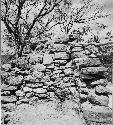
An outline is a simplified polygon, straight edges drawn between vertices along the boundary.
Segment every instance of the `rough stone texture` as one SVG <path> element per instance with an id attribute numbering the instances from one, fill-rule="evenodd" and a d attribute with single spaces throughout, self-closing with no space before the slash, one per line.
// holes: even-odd
<path id="1" fill-rule="evenodd" d="M 112 91 L 109 89 L 103 86 L 99 85 L 95 87 L 97 88 L 95 90 L 98 94 L 105 95 L 112 95 Z"/>
<path id="2" fill-rule="evenodd" d="M 73 60 L 75 64 L 76 62 L 78 66 L 79 65 L 81 67 L 93 66 L 97 66 L 102 64 L 101 63 L 99 59 L 100 58 L 89 58 L 86 57 L 82 58 L 76 58 Z"/>
<path id="3" fill-rule="evenodd" d="M 4 64 L 4 66 L 3 64 L 1 68 L 5 71 L 7 71 L 11 70 L 11 64 Z"/>
<path id="4" fill-rule="evenodd" d="M 102 106 L 96 106 L 98 105 L 95 106 L 91 104 L 90 104 L 87 102 L 86 102 L 82 104 L 83 114 L 83 115 L 87 122 L 88 121 L 96 123 L 97 122 L 101 124 L 101 123 L 107 125 L 108 124 L 112 125 L 112 112 L 111 108 Z"/>
<path id="5" fill-rule="evenodd" d="M 44 65 L 48 65 L 54 62 L 53 61 L 52 55 L 48 54 L 44 54 L 43 59 L 43 63 Z"/>
<path id="6" fill-rule="evenodd" d="M 53 58 L 58 59 L 62 60 L 69 59 L 69 55 L 65 52 L 57 52 L 56 54 L 55 52 L 55 57 Z"/>
<path id="7" fill-rule="evenodd" d="M 17 101 L 17 97 L 15 96 L 2 96 L 1 102 L 4 103 L 12 103 Z"/>
<path id="8" fill-rule="evenodd" d="M 108 83 L 109 82 L 105 79 L 100 79 L 98 80 L 97 80 L 93 82 L 91 82 L 91 86 L 98 86 L 96 85 L 106 86 Z"/>
<path id="9" fill-rule="evenodd" d="M 90 94 L 89 92 L 88 98 L 91 103 L 94 104 L 102 106 L 108 106 L 109 102 L 109 97 L 108 96 L 98 95 L 94 94 L 96 93 L 91 92 Z"/>
<path id="10" fill-rule="evenodd" d="M 86 74 L 95 74 L 102 73 L 107 71 L 107 68 L 103 67 L 88 67 L 86 68 L 82 68 L 81 73 Z"/>

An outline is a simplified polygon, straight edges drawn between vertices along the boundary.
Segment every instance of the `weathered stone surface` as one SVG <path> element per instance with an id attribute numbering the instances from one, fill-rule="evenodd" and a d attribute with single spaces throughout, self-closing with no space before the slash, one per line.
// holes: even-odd
<path id="1" fill-rule="evenodd" d="M 23 77 L 24 76 L 19 75 L 16 77 L 14 76 L 8 77 L 8 81 L 7 79 L 8 84 L 13 86 L 20 85 L 22 83 Z"/>
<path id="2" fill-rule="evenodd" d="M 83 50 L 84 49 L 80 46 L 75 46 L 72 50 L 72 52 L 79 52 Z"/>
<path id="3" fill-rule="evenodd" d="M 90 92 L 88 96 L 89 101 L 93 104 L 99 105 L 102 106 L 108 106 L 109 102 L 109 97 L 108 96 L 98 95 L 94 94 L 96 93 Z"/>
<path id="4" fill-rule="evenodd" d="M 1 86 L 1 91 L 12 91 L 17 90 L 17 86 L 11 86 L 3 84 Z"/>
<path id="5" fill-rule="evenodd" d="M 65 52 L 59 52 L 55 53 L 55 54 L 54 58 L 57 59 L 66 60 L 64 59 L 69 59 L 69 55 Z"/>
<path id="6" fill-rule="evenodd" d="M 30 54 L 29 57 L 29 62 L 32 64 L 41 63 L 43 58 L 43 55 L 37 54 Z"/>
<path id="7" fill-rule="evenodd" d="M 32 75 L 28 75 L 24 77 L 24 81 L 31 82 L 35 82 L 36 78 L 37 77 L 33 77 Z"/>
<path id="8" fill-rule="evenodd" d="M 9 91 L 5 91 L 1 92 L 2 97 L 3 95 L 8 96 L 6 95 L 11 95 L 11 92 Z"/>
<path id="9" fill-rule="evenodd" d="M 100 79 L 91 83 L 91 86 L 98 86 L 96 85 L 106 86 L 108 83 L 107 79 Z"/>
<path id="10" fill-rule="evenodd" d="M 75 82 L 77 82 L 75 84 L 80 87 L 84 87 L 82 88 L 86 87 L 86 83 L 81 81 L 80 78 L 75 78 Z"/>
<path id="11" fill-rule="evenodd" d="M 85 94 L 81 94 L 81 92 L 79 96 L 80 96 L 80 99 L 85 100 L 89 97 Z"/>
<path id="12" fill-rule="evenodd" d="M 37 64 L 33 66 L 34 71 L 45 71 L 46 70 L 46 66 L 45 66 L 42 64 Z"/>
<path id="13" fill-rule="evenodd" d="M 68 68 L 64 70 L 65 75 L 73 75 L 74 74 L 72 69 L 70 68 Z"/>
<path id="14" fill-rule="evenodd" d="M 53 58 L 51 54 L 44 54 L 43 59 L 43 63 L 44 65 L 48 65 L 52 63 L 53 63 Z"/>
<path id="15" fill-rule="evenodd" d="M 1 102 L 2 101 L 4 103 L 12 103 L 17 101 L 17 97 L 12 95 L 10 96 L 2 96 Z"/>
<path id="16" fill-rule="evenodd" d="M 54 44 L 50 46 L 51 51 L 56 52 L 66 52 L 67 50 L 67 45 L 63 44 Z"/>
<path id="17" fill-rule="evenodd" d="M 105 124 L 105 125 L 110 124 L 112 124 L 112 109 L 108 107 L 100 106 L 95 105 L 97 106 L 95 106 L 91 104 L 90 104 L 87 102 L 82 104 L 83 114 L 84 118 L 88 121 L 92 121 Z"/>
<path id="18" fill-rule="evenodd" d="M 84 57 L 86 58 L 77 58 L 72 61 L 77 64 L 77 65 L 82 67 L 93 66 L 97 66 L 101 65 L 101 63 L 99 59 L 100 58 L 90 58 Z"/>
<path id="19" fill-rule="evenodd" d="M 54 61 L 55 65 L 58 64 L 58 66 L 63 65 L 64 65 L 68 62 L 65 60 L 56 60 Z"/>
<path id="20" fill-rule="evenodd" d="M 64 68 L 71 68 L 72 66 L 72 60 L 66 64 Z"/>
<path id="21" fill-rule="evenodd" d="M 3 64 L 1 68 L 3 69 L 1 70 L 7 71 L 11 70 L 11 64 L 5 64 L 4 65 Z"/>
<path id="22" fill-rule="evenodd" d="M 16 97 L 17 96 L 23 97 L 25 94 L 22 90 L 18 90 L 14 93 L 16 93 Z"/>
<path id="23" fill-rule="evenodd" d="M 15 110 L 16 109 L 16 105 L 13 103 L 9 103 L 5 104 L 2 104 L 1 106 L 2 110 L 8 111 L 11 112 Z"/>
<path id="24" fill-rule="evenodd" d="M 81 58 L 88 57 L 86 56 L 84 51 L 80 51 L 82 52 L 74 52 L 71 54 L 71 58 L 74 58 L 72 59 L 77 58 Z"/>
<path id="25" fill-rule="evenodd" d="M 107 71 L 107 68 L 103 67 L 86 67 L 88 68 L 83 68 L 81 69 L 81 73 L 86 74 L 95 74 L 102 73 Z"/>
<path id="26" fill-rule="evenodd" d="M 33 89 L 33 92 L 40 93 L 38 94 L 45 93 L 48 91 L 46 89 L 40 88 L 36 88 L 38 89 Z"/>
<path id="27" fill-rule="evenodd" d="M 43 84 L 45 83 L 39 82 L 35 82 L 33 83 L 27 83 L 26 86 L 27 87 L 34 89 L 33 88 L 43 87 Z"/>
<path id="28" fill-rule="evenodd" d="M 86 80 L 95 80 L 97 78 L 93 76 L 92 76 L 89 74 L 80 74 L 81 79 Z"/>
<path id="29" fill-rule="evenodd" d="M 107 95 L 112 95 L 112 91 L 109 89 L 103 86 L 99 85 L 97 86 L 96 86 L 95 90 L 98 94 Z"/>
<path id="30" fill-rule="evenodd" d="M 89 92 L 88 88 L 80 88 L 80 92 L 83 93 L 88 94 Z"/>
<path id="31" fill-rule="evenodd" d="M 32 90 L 32 88 L 26 87 L 24 87 L 23 90 L 25 92 L 31 92 Z"/>

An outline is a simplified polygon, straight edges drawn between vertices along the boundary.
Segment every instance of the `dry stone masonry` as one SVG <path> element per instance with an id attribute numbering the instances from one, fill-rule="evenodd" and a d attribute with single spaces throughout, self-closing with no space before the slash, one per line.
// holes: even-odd
<path id="1" fill-rule="evenodd" d="M 81 112 L 87 124 L 88 125 L 112 125 L 112 108 L 108 107 L 109 99 L 109 95 L 113 93 L 106 87 L 108 83 L 107 79 L 106 79 L 104 74 L 108 70 L 104 67 L 102 65 L 99 58 L 97 57 L 87 49 L 85 49 L 82 45 L 74 43 L 69 40 L 65 41 L 60 41 L 60 40 L 48 46 L 46 53 L 30 54 L 27 56 L 11 61 L 11 63 L 2 65 L 2 73 L 1 77 L 2 82 L 1 87 L 2 87 L 1 91 L 2 101 L 1 99 L 2 105 L 2 123 L 7 125 L 10 120 L 10 118 L 13 114 L 17 106 L 23 103 L 27 103 L 33 105 L 33 102 L 39 100 L 51 100 L 58 99 L 62 102 L 66 99 L 71 99 L 75 100 L 78 104 Z"/>

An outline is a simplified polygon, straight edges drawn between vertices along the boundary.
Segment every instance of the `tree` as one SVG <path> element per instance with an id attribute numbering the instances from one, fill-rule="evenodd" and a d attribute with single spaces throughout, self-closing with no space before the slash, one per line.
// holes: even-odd
<path id="1" fill-rule="evenodd" d="M 1 0 L 1 21 L 3 21 L 8 32 L 8 36 L 11 40 L 9 41 L 13 41 L 15 46 L 16 46 L 16 53 L 20 58 L 22 55 L 22 54 L 24 47 L 28 44 L 30 44 L 30 41 L 32 37 L 40 37 L 41 34 L 43 34 L 49 30 L 53 27 L 59 23 L 57 23 L 53 24 L 50 28 L 49 24 L 52 22 L 54 18 L 53 10 L 63 1 L 61 0 Z M 45 21 L 45 23 L 43 19 L 47 20 Z"/>
<path id="2" fill-rule="evenodd" d="M 57 16 L 56 21 L 57 22 L 63 22 L 59 24 L 61 28 L 61 31 L 68 35 L 72 34 L 76 32 L 77 34 L 82 36 L 86 33 L 90 31 L 89 28 L 91 28 L 90 25 L 90 23 L 92 23 L 97 20 L 98 23 L 98 19 L 103 18 L 105 18 L 109 16 L 110 14 L 104 12 L 103 10 L 103 6 L 97 5 L 97 4 L 92 1 L 94 0 L 80 0 L 80 4 L 79 2 L 78 6 L 72 6 L 72 2 L 71 1 L 66 4 L 68 4 L 68 8 L 65 7 L 67 6 L 59 6 L 57 9 L 57 10 L 56 14 L 60 16 Z M 78 28 L 73 25 L 76 24 L 83 24 L 84 27 L 82 28 L 82 32 L 79 30 L 76 29 Z"/>

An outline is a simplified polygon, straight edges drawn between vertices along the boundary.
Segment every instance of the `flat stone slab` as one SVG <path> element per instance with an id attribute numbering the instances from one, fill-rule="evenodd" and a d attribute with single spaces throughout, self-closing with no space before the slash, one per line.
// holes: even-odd
<path id="1" fill-rule="evenodd" d="M 103 67 L 88 67 L 86 68 L 82 68 L 81 73 L 86 74 L 94 74 L 103 73 L 107 71 L 107 68 Z"/>
<path id="2" fill-rule="evenodd" d="M 108 83 L 107 79 L 100 79 L 98 80 L 97 80 L 91 83 L 91 86 L 98 86 L 96 85 L 106 86 Z"/>
<path id="3" fill-rule="evenodd" d="M 75 63 L 77 63 L 75 64 L 81 67 L 85 67 L 90 66 L 90 67 L 94 66 L 98 66 L 102 64 L 101 63 L 99 59 L 100 58 L 94 58 L 96 57 L 92 58 L 85 57 L 83 58 L 77 58 L 72 61 Z"/>

